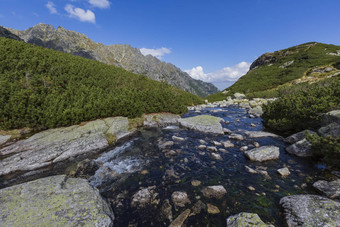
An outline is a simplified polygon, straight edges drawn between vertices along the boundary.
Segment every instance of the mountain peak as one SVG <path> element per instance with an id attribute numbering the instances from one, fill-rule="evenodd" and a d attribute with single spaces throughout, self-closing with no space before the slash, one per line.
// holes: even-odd
<path id="1" fill-rule="evenodd" d="M 117 44 L 107 46 L 93 41 L 84 34 L 68 30 L 60 26 L 56 29 L 51 25 L 41 23 L 24 31 L 15 31 L 15 33 L 26 42 L 53 49 L 73 54 L 79 56 L 100 61 L 108 64 L 117 66 L 134 73 L 144 75 L 154 80 L 163 81 L 171 85 L 197 95 L 204 97 L 210 94 L 217 93 L 218 89 L 212 84 L 191 78 L 188 74 L 182 71 L 174 65 L 164 62 L 153 56 L 144 56 L 139 49 L 126 44 Z"/>

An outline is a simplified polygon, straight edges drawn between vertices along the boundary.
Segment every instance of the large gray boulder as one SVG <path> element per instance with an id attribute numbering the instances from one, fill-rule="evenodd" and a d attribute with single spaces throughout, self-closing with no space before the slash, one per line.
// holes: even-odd
<path id="1" fill-rule="evenodd" d="M 103 199 L 100 195 L 98 190 L 90 186 L 87 180 L 78 178 L 69 178 L 64 175 L 59 175 L 40 179 L 26 183 L 6 188 L 0 190 L 0 225 L 16 227 L 23 226 L 113 226 L 113 222 L 114 216 L 110 207 Z"/>
<path id="2" fill-rule="evenodd" d="M 321 227 L 328 226 L 339 226 L 340 222 L 340 203 L 320 196 L 314 195 L 294 195 L 284 197 L 280 200 L 280 204 L 283 208 L 286 222 L 289 227 L 294 226 L 317 226 Z"/>
<path id="3" fill-rule="evenodd" d="M 313 186 L 315 189 L 324 195 L 331 199 L 340 199 L 340 179 L 339 179 L 329 182 L 322 180 L 320 180 L 314 183 Z"/>
<path id="4" fill-rule="evenodd" d="M 330 137 L 331 137 L 335 138 L 340 137 L 340 125 L 334 122 L 326 126 L 322 127 L 318 130 L 318 133 L 325 138 Z"/>
<path id="5" fill-rule="evenodd" d="M 146 114 L 144 117 L 143 127 L 162 127 L 170 125 L 178 125 L 178 120 L 180 117 L 180 116 L 175 114 L 169 113 L 155 113 L 151 114 Z"/>
<path id="6" fill-rule="evenodd" d="M 220 122 L 224 120 L 221 118 L 208 115 L 200 115 L 198 116 L 186 118 L 182 118 L 178 120 L 180 125 L 180 126 L 193 130 L 199 131 L 205 133 L 224 134 L 224 132 L 222 126 Z"/>
<path id="7" fill-rule="evenodd" d="M 334 122 L 338 124 L 340 124 L 340 110 L 335 110 L 331 111 L 321 116 L 321 120 L 324 125 L 326 125 Z"/>
<path id="8" fill-rule="evenodd" d="M 269 225 L 263 222 L 258 215 L 254 213 L 249 213 L 244 212 L 228 217 L 226 223 L 227 221 L 227 227 L 244 227 L 253 226 L 270 227 L 274 227 L 273 225 Z"/>
<path id="9" fill-rule="evenodd" d="M 293 154 L 300 157 L 309 157 L 313 155 L 312 148 L 311 144 L 306 140 L 308 139 L 304 139 L 302 140 L 297 142 L 287 147 L 286 146 L 286 151 L 291 154 Z"/>
<path id="10" fill-rule="evenodd" d="M 90 121 L 84 124 L 61 128 L 52 129 L 40 132 L 24 140 L 19 141 L 9 146 L 0 149 L 0 156 L 10 156 L 0 160 L 0 176 L 11 174 L 23 173 L 40 169 L 48 166 L 67 161 L 71 161 L 77 158 L 83 158 L 97 153 L 116 141 L 117 139 L 130 134 L 127 118 L 119 117 L 117 118 L 108 118 L 101 120 Z"/>
<path id="11" fill-rule="evenodd" d="M 265 161 L 278 159 L 279 157 L 280 151 L 279 153 L 279 148 L 275 146 L 263 146 L 261 147 L 252 149 L 252 150 L 245 151 L 244 155 L 252 161 L 257 161 L 261 162 Z"/>
<path id="12" fill-rule="evenodd" d="M 315 135 L 316 133 L 310 130 L 306 130 L 299 132 L 292 135 L 286 138 L 285 139 L 284 141 L 288 143 L 293 144 L 306 138 L 306 135 L 309 134 Z"/>

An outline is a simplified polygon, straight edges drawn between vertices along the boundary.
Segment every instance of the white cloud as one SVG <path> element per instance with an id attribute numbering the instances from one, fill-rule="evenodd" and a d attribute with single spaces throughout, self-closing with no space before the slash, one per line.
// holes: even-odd
<path id="1" fill-rule="evenodd" d="M 65 7 L 65 9 L 68 13 L 70 17 L 75 18 L 83 22 L 86 22 L 95 23 L 95 14 L 90 10 L 85 10 L 80 8 L 76 8 L 72 5 L 71 4 L 67 4 Z"/>
<path id="2" fill-rule="evenodd" d="M 88 1 L 92 6 L 96 7 L 105 9 L 103 8 L 109 8 L 110 6 L 110 2 L 107 0 L 90 0 Z"/>
<path id="3" fill-rule="evenodd" d="M 54 3 L 51 1 L 47 1 L 49 2 L 45 5 L 48 9 L 51 14 L 57 14 L 58 13 Z"/>
<path id="4" fill-rule="evenodd" d="M 140 49 L 141 53 L 145 56 L 147 55 L 151 55 L 160 59 L 161 59 L 163 55 L 168 54 L 172 53 L 171 52 L 171 50 L 167 48 L 163 47 L 162 48 L 156 49 L 152 49 L 142 48 Z"/>
<path id="5" fill-rule="evenodd" d="M 193 69 L 189 70 L 185 70 L 192 78 L 202 80 L 206 82 L 234 82 L 238 80 L 241 76 L 247 73 L 251 64 L 252 63 L 245 62 L 241 62 L 231 67 L 226 67 L 222 69 L 215 72 L 209 73 L 204 73 L 203 67 L 201 66 L 194 67 Z"/>

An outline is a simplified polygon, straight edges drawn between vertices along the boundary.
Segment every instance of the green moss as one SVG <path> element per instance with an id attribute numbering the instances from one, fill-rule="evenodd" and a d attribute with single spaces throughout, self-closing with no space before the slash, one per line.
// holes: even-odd
<path id="1" fill-rule="evenodd" d="M 108 133 L 106 134 L 104 135 L 106 135 L 106 139 L 107 139 L 109 145 L 113 145 L 117 140 L 117 137 L 115 135 Z"/>

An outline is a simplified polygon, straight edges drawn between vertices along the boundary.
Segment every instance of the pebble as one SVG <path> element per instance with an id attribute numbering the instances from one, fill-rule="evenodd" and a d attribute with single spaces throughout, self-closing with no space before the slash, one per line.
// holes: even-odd
<path id="1" fill-rule="evenodd" d="M 213 141 L 213 144 L 216 146 L 221 146 L 223 144 L 219 143 L 221 142 Z"/>
<path id="2" fill-rule="evenodd" d="M 185 138 L 174 136 L 172 136 L 172 140 L 181 142 L 185 141 Z"/>
<path id="3" fill-rule="evenodd" d="M 145 175 L 149 173 L 149 171 L 147 170 L 142 170 L 141 173 L 143 175 Z"/>
<path id="4" fill-rule="evenodd" d="M 207 146 L 205 145 L 199 145 L 198 148 L 201 149 L 206 149 Z"/>
<path id="5" fill-rule="evenodd" d="M 200 185 L 201 185 L 201 181 L 197 180 L 192 180 L 194 181 L 191 181 L 192 186 L 196 187 Z"/>
<path id="6" fill-rule="evenodd" d="M 244 151 L 248 150 L 248 146 L 242 146 L 240 149 L 240 151 Z"/>
<path id="7" fill-rule="evenodd" d="M 216 160 L 222 160 L 222 157 L 217 153 L 211 153 L 212 158 Z"/>
<path id="8" fill-rule="evenodd" d="M 255 187 L 249 186 L 246 188 L 249 189 L 251 191 L 255 191 L 257 189 L 253 188 Z"/>
<path id="9" fill-rule="evenodd" d="M 211 204 L 207 204 L 207 208 L 209 209 L 207 209 L 209 214 L 216 214 L 220 213 L 220 212 L 219 208 Z"/>
<path id="10" fill-rule="evenodd" d="M 217 152 L 217 148 L 213 146 L 208 146 L 207 149 L 208 151 Z"/>
<path id="11" fill-rule="evenodd" d="M 206 144 L 207 142 L 206 141 L 201 139 L 201 140 L 198 141 L 202 144 Z"/>
<path id="12" fill-rule="evenodd" d="M 277 171 L 281 176 L 285 177 L 291 174 L 290 173 L 290 172 L 288 168 L 286 167 L 282 168 L 277 170 Z"/>

